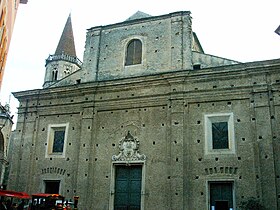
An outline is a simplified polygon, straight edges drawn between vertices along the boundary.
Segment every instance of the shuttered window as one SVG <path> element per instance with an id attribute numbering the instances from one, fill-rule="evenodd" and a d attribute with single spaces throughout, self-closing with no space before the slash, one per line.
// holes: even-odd
<path id="1" fill-rule="evenodd" d="M 142 63 L 142 43 L 141 41 L 137 39 L 134 39 L 130 41 L 127 46 L 126 56 L 126 60 L 125 64 L 126 66 L 140 64 Z"/>

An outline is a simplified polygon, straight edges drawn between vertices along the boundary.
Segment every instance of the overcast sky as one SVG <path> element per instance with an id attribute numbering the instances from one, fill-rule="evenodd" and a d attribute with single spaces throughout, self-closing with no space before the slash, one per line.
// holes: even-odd
<path id="1" fill-rule="evenodd" d="M 274 0 L 188 0 L 75 0 L 28 0 L 28 5 L 21 4 L 17 16 L 12 39 L 8 56 L 0 100 L 3 105 L 10 101 L 12 114 L 16 113 L 17 100 L 10 94 L 13 92 L 42 88 L 45 70 L 45 60 L 49 54 L 54 54 L 63 29 L 69 14 L 71 13 L 77 56 L 82 61 L 85 42 L 87 28 L 121 22 L 125 20 L 139 10 L 153 16 L 161 15 L 178 11 L 190 11 L 193 19 L 192 23 L 193 31 L 196 33 L 205 53 L 214 55 L 242 62 L 248 62 L 266 60 L 280 58 L 280 36 L 274 32 L 280 24 L 280 0 Z"/>

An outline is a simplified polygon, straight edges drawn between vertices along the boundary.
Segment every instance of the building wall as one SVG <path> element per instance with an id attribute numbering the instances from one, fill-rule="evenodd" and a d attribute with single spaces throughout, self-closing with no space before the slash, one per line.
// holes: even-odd
<path id="1" fill-rule="evenodd" d="M 83 67 L 87 74 L 81 79 L 85 81 L 106 80 L 153 74 L 170 71 L 192 68 L 191 61 L 192 53 L 191 49 L 192 37 L 190 12 L 176 12 L 168 15 L 124 22 L 113 25 L 92 28 L 88 30 L 84 55 Z M 139 39 L 143 44 L 143 61 L 140 65 L 124 66 L 126 53 L 124 51 L 129 41 L 134 38 Z"/>
<path id="2" fill-rule="evenodd" d="M 234 195 L 234 209 L 240 202 L 252 197 L 260 198 L 268 209 L 280 209 L 278 198 L 279 190 L 278 143 L 279 133 L 278 129 L 279 83 L 279 60 L 275 60 L 193 71 L 186 71 L 122 80 L 81 84 L 73 86 L 21 92 L 14 94 L 20 100 L 19 116 L 15 133 L 14 147 L 17 152 L 13 157 L 9 183 L 10 189 L 22 190 L 31 193 L 44 191 L 43 180 L 61 180 L 60 192 L 68 198 L 80 195 L 79 205 L 80 209 L 111 209 L 114 195 L 114 168 L 117 163 L 111 157 L 120 153 L 118 146 L 120 140 L 124 138 L 128 131 L 139 140 L 139 153 L 146 156 L 145 160 L 136 162 L 143 165 L 142 209 L 207 209 L 209 198 L 209 183 L 224 181 L 233 183 Z M 207 137 L 204 132 L 207 125 L 204 117 L 210 115 L 229 114 L 233 115 L 234 151 L 230 153 L 224 151 L 211 153 L 207 152 Z M 67 124 L 68 128 L 65 156 L 49 158 L 45 156 L 48 145 L 48 127 L 57 124 Z"/>
<path id="3" fill-rule="evenodd" d="M 60 79 L 50 86 L 57 87 L 68 85 L 74 85 L 80 83 L 110 80 L 157 74 L 165 72 L 172 72 L 184 70 L 192 70 L 196 68 L 208 68 L 236 64 L 239 62 L 211 55 L 204 54 L 197 37 L 192 31 L 192 25 L 190 12 L 182 11 L 184 12 L 176 12 L 165 15 L 157 16 L 153 17 L 149 16 L 145 18 L 137 18 L 114 24 L 105 26 L 99 26 L 88 29 L 86 40 L 83 63 L 82 68 L 69 75 L 63 74 L 64 68 L 60 69 L 62 73 Z M 127 53 L 126 48 L 132 39 L 140 40 L 142 44 L 142 63 L 135 65 L 125 65 L 125 61 Z M 48 71 L 54 67 L 47 65 L 46 76 L 50 75 Z"/>
<path id="4" fill-rule="evenodd" d="M 189 12 L 178 12 L 165 15 L 131 20 L 116 24 L 92 28 L 88 31 L 82 68 L 67 76 L 47 88 L 13 93 L 19 101 L 17 127 L 13 134 L 13 152 L 8 188 L 31 193 L 45 192 L 45 181 L 60 181 L 59 192 L 68 199 L 72 199 L 76 195 L 80 196 L 79 209 L 113 210 L 117 170 L 120 165 L 130 167 L 141 166 L 141 210 L 210 209 L 213 193 L 209 192 L 220 184 L 226 184 L 230 189 L 233 209 L 237 209 L 240 203 L 252 197 L 258 198 L 269 209 L 279 209 L 279 141 L 279 72 L 280 64 L 279 60 L 265 61 L 241 64 L 237 62 L 202 53 L 192 53 L 192 34 Z M 211 125 L 220 119 L 228 124 L 229 147 L 225 149 L 212 149 Z M 142 63 L 126 67 L 124 62 L 128 40 L 139 38 L 143 43 Z M 65 131 L 65 135 L 63 151 L 52 154 L 53 138 L 56 129 Z M 194 69 L 192 64 L 201 63 L 201 69 Z M 134 139 L 127 141 L 128 136 Z"/>

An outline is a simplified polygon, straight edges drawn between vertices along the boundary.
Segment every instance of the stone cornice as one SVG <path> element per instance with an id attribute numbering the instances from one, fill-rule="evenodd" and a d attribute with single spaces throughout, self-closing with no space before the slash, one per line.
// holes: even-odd
<path id="1" fill-rule="evenodd" d="M 129 20 L 113 24 L 111 24 L 103 26 L 96 26 L 88 29 L 88 32 L 92 32 L 96 30 L 101 30 L 111 29 L 122 26 L 126 26 L 136 24 L 142 23 L 159 20 L 163 19 L 170 18 L 177 16 L 189 15 L 192 13 L 189 11 L 178 11 L 180 12 L 176 12 L 162 15 L 158 16 L 152 16 L 139 19 Z"/>
<path id="2" fill-rule="evenodd" d="M 184 70 L 173 72 L 162 73 L 153 75 L 143 76 L 133 78 L 129 78 L 119 79 L 107 81 L 98 81 L 92 82 L 82 83 L 75 85 L 41 89 L 30 90 L 18 92 L 14 92 L 13 94 L 17 99 L 21 100 L 22 98 L 27 99 L 45 98 L 54 97 L 54 93 L 58 97 L 63 97 L 64 94 L 69 95 L 77 96 L 83 94 L 91 93 L 92 94 L 101 92 L 112 91 L 121 91 L 139 87 L 144 85 L 147 86 L 170 85 L 173 83 L 178 83 L 204 81 L 215 79 L 215 80 L 232 78 L 242 76 L 262 75 L 267 72 L 268 73 L 276 73 L 280 71 L 280 59 L 274 59 L 276 60 L 261 61 L 231 65 L 199 70 Z"/>

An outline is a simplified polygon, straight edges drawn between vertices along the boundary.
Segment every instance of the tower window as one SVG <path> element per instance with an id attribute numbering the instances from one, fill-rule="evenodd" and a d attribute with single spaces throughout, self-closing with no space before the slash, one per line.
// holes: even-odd
<path id="1" fill-rule="evenodd" d="M 200 70 L 201 68 L 201 64 L 194 64 L 193 67 L 194 70 Z"/>
<path id="2" fill-rule="evenodd" d="M 53 71 L 52 72 L 52 81 L 56 81 L 58 77 L 58 72 L 59 71 L 55 70 Z"/>
<path id="3" fill-rule="evenodd" d="M 142 43 L 141 41 L 137 39 L 133 39 L 128 43 L 126 51 L 126 60 L 125 64 L 126 66 L 138 64 L 141 64 L 142 60 Z"/>

